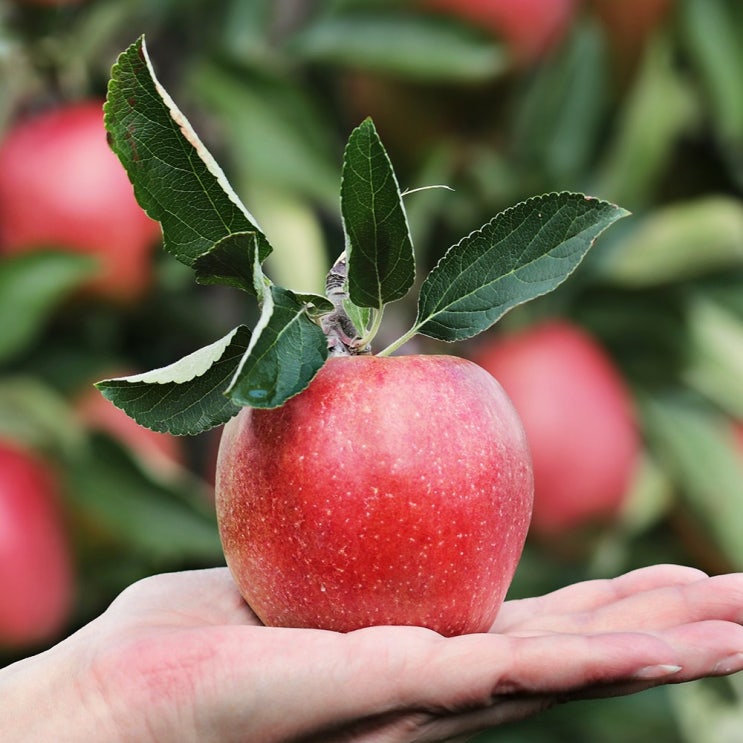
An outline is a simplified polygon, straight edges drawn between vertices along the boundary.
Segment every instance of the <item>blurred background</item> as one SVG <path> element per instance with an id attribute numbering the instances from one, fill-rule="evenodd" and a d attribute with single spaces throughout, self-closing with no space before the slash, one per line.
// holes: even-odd
<path id="1" fill-rule="evenodd" d="M 681 562 L 713 573 L 743 569 L 743 5 L 739 0 L 408 0 L 0 0 L 0 666 L 49 646 L 100 612 L 125 585 L 153 572 L 223 564 L 212 507 L 212 482 L 219 430 L 182 440 L 140 429 L 92 389 L 92 381 L 166 365 L 251 319 L 252 309 L 228 289 L 195 285 L 190 271 L 159 249 L 159 228 L 137 208 L 123 170 L 106 146 L 100 107 L 116 55 L 144 32 L 158 77 L 189 118 L 276 249 L 268 269 L 274 281 L 293 289 L 320 290 L 328 267 L 343 248 L 338 199 L 342 147 L 353 127 L 371 114 L 405 190 L 445 184 L 408 195 L 406 206 L 422 274 L 452 244 L 508 206 L 548 190 L 578 190 L 619 204 L 634 213 L 607 232 L 574 275 L 556 292 L 511 312 L 496 328 L 469 343 L 443 348 L 423 339 L 410 351 L 458 353 L 475 359 L 499 377 L 522 414 L 536 464 L 535 522 L 510 595 L 524 596 L 658 562 Z M 481 735 L 478 741 L 738 743 L 743 729 L 743 677 L 655 690 L 629 698 L 566 705 L 529 721 Z M 396 338 L 414 319 L 414 297 L 388 307 L 384 332 Z"/>

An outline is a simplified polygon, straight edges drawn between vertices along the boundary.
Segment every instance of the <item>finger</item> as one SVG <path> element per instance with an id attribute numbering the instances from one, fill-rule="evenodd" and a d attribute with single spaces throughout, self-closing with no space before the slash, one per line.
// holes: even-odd
<path id="1" fill-rule="evenodd" d="M 644 659 L 649 664 L 625 674 L 617 666 L 615 675 L 607 671 L 593 682 L 583 682 L 572 688 L 554 689 L 537 695 L 528 691 L 512 696 L 494 697 L 490 705 L 451 717 L 430 720 L 424 728 L 424 734 L 415 740 L 430 741 L 445 739 L 452 735 L 472 733 L 508 722 L 513 722 L 543 711 L 556 703 L 580 699 L 603 698 L 637 693 L 660 684 L 685 682 L 708 676 L 725 675 L 743 670 L 743 629 L 732 623 L 710 621 L 677 627 L 656 637 L 671 650 L 674 663 L 656 663 L 648 656 Z M 523 677 L 519 683 L 529 686 Z M 546 679 L 539 684 L 550 682 Z"/>
<path id="2" fill-rule="evenodd" d="M 665 564 L 651 566 L 635 570 L 613 579 L 598 579 L 574 584 L 540 597 L 505 602 L 491 631 L 502 633 L 516 628 L 526 620 L 553 615 L 570 614 L 582 611 L 589 611 L 635 594 L 666 586 L 681 585 L 707 578 L 706 573 L 693 568 L 676 565 Z"/>
<path id="3" fill-rule="evenodd" d="M 114 600 L 107 613 L 118 620 L 125 617 L 146 619 L 148 624 L 174 622 L 180 626 L 189 626 L 236 624 L 260 624 L 258 619 L 242 598 L 227 568 L 206 569 L 175 572 L 151 576 L 138 581 L 127 588 Z"/>
<path id="4" fill-rule="evenodd" d="M 545 711 L 555 705 L 555 698 L 538 697 L 519 697 L 494 700 L 490 706 L 446 717 L 433 717 L 427 720 L 414 739 L 416 743 L 437 743 L 441 741 L 466 742 L 479 732 L 506 724 L 523 720 Z"/>
<path id="5" fill-rule="evenodd" d="M 411 627 L 377 627 L 343 635 L 320 631 L 236 627 L 219 628 L 219 642 L 210 642 L 207 668 L 200 665 L 198 693 L 193 695 L 203 711 L 198 716 L 202 732 L 250 730 L 256 740 L 285 740 L 387 714 L 400 713 L 410 723 L 410 713 L 425 713 L 416 718 L 422 730 L 432 717 L 447 718 L 489 708 L 522 697 L 564 699 L 591 689 L 611 689 L 621 683 L 636 682 L 639 689 L 665 682 L 683 671 L 682 681 L 712 672 L 743 647 L 743 628 L 725 621 L 655 633 L 609 633 L 597 635 L 551 635 L 529 638 L 484 634 L 445 638 L 427 630 Z M 161 637 L 156 651 L 170 657 Z M 183 637 L 171 638 L 182 649 Z"/>
<path id="6" fill-rule="evenodd" d="M 513 625 L 512 631 L 522 634 L 546 632 L 565 632 L 590 633 L 641 630 L 647 631 L 666 628 L 681 624 L 715 619 L 741 623 L 743 619 L 743 574 L 729 574 L 661 587 L 634 594 L 625 592 L 625 597 L 587 610 L 580 610 L 562 615 L 538 616 L 523 620 L 519 625 Z"/>

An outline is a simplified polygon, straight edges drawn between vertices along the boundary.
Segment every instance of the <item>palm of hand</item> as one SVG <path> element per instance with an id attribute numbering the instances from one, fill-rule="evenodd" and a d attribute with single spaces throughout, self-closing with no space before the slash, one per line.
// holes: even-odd
<path id="1" fill-rule="evenodd" d="M 92 696 L 109 711 L 118 740 L 148 741 L 353 741 L 383 743 L 463 739 L 484 728 L 529 716 L 557 702 L 582 697 L 632 693 L 660 683 L 684 681 L 711 674 L 732 672 L 742 666 L 743 575 L 708 578 L 694 569 L 658 565 L 612 580 L 581 583 L 543 597 L 505 603 L 491 633 L 447 639 L 418 627 L 374 627 L 346 634 L 314 630 L 264 627 L 240 598 L 226 568 L 156 576 L 128 588 L 104 615 L 80 632 L 78 641 L 87 643 L 88 676 L 96 680 Z"/>

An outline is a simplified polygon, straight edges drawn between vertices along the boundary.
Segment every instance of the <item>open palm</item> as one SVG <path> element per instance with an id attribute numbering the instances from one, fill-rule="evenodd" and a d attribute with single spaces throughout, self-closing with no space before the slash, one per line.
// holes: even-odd
<path id="1" fill-rule="evenodd" d="M 462 740 L 484 728 L 519 719 L 569 699 L 632 693 L 654 685 L 734 672 L 743 666 L 743 574 L 709 578 L 695 569 L 656 565 L 613 580 L 579 583 L 543 597 L 505 603 L 490 633 L 448 638 L 418 627 L 373 627 L 345 634 L 317 630 L 264 627 L 242 601 L 226 568 L 153 576 L 126 589 L 103 615 L 66 641 L 80 648 L 83 706 L 104 712 L 96 740 L 196 742 L 361 741 L 368 743 Z"/>

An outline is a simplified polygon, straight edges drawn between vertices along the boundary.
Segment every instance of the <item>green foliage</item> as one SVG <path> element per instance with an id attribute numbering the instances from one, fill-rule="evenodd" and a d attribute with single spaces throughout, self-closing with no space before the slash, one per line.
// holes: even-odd
<path id="1" fill-rule="evenodd" d="M 95 271 L 95 261 L 89 257 L 51 252 L 39 252 L 5 260 L 0 266 L 0 325 L 3 329 L 0 335 L 0 364 L 20 353 L 33 342 L 57 305 Z"/>
<path id="2" fill-rule="evenodd" d="M 479 230 L 470 234 L 449 250 L 426 279 L 421 288 L 416 326 L 418 332 L 445 341 L 463 340 L 489 328 L 507 311 L 515 306 L 553 290 L 574 271 L 600 233 L 627 212 L 619 207 L 580 195 L 562 193 L 536 197 L 503 212 Z"/>
<path id="3" fill-rule="evenodd" d="M 195 434 L 226 422 L 239 411 L 239 407 L 223 394 L 250 343 L 251 333 L 247 327 L 240 325 L 223 338 L 193 353 L 166 367 L 125 378 L 105 380 L 97 384 L 98 389 L 117 406 L 135 412 L 133 416 L 140 424 L 157 431 L 181 435 Z M 170 401 L 173 396 L 179 400 L 175 408 Z"/>
<path id="4" fill-rule="evenodd" d="M 291 51 L 306 61 L 354 67 L 358 66 L 379 72 L 405 75 L 416 79 L 443 81 L 475 81 L 492 78 L 505 68 L 508 54 L 495 40 L 470 26 L 443 21 L 439 18 L 429 17 L 402 12 L 373 12 L 354 10 L 323 15 L 313 21 L 292 39 Z"/>
<path id="5" fill-rule="evenodd" d="M 191 265 L 221 239 L 235 233 L 255 232 L 260 248 L 261 260 L 268 256 L 270 247 L 252 218 L 234 193 L 224 174 L 201 142 L 188 121 L 156 79 L 142 38 L 122 53 L 113 69 L 105 109 L 105 120 L 112 148 L 122 162 L 134 186 L 138 201 L 148 214 L 161 223 L 165 248 L 186 265 Z"/>
<path id="6" fill-rule="evenodd" d="M 87 260 L 57 249 L 14 257 L 4 254 L 0 229 L 0 435 L 21 441 L 47 456 L 64 482 L 64 503 L 79 569 L 79 596 L 70 630 L 104 608 L 125 585 L 150 572 L 222 562 L 209 495 L 218 430 L 187 438 L 185 467 L 164 473 L 145 466 L 128 444 L 93 429 L 75 411 L 76 395 L 104 376 L 103 393 L 156 429 L 192 435 L 228 420 L 255 393 L 274 401 L 304 384 L 321 361 L 321 318 L 334 310 L 325 298 L 289 290 L 317 291 L 361 214 L 345 219 L 350 201 L 337 199 L 346 137 L 361 120 L 374 119 L 361 129 L 383 172 L 396 165 L 384 197 L 397 214 L 391 244 L 375 243 L 389 270 L 379 282 L 350 247 L 351 296 L 340 303 L 356 329 L 383 349 L 411 336 L 411 351 L 469 353 L 469 341 L 443 344 L 438 339 L 466 336 L 498 315 L 486 302 L 510 304 L 505 286 L 529 268 L 505 269 L 494 242 L 523 234 L 507 220 L 535 194 L 572 192 L 597 195 L 586 241 L 613 217 L 612 201 L 634 212 L 607 231 L 570 278 L 546 295 L 515 306 L 483 337 L 559 314 L 581 324 L 607 348 L 637 399 L 646 451 L 626 517 L 599 535 L 576 535 L 560 550 L 529 543 L 512 590 L 514 596 L 546 591 L 586 577 L 607 576 L 653 562 L 684 562 L 712 572 L 743 568 L 740 546 L 740 450 L 729 426 L 743 418 L 743 234 L 743 89 L 740 84 L 743 24 L 739 0 L 676 0 L 659 27 L 624 50 L 587 2 L 564 38 L 540 63 L 516 65 L 501 39 L 481 28 L 387 0 L 321 0 L 315 3 L 90 0 L 73 5 L 43 7 L 15 2 L 1 8 L 0 129 L 45 105 L 105 95 L 114 56 L 135 30 L 148 36 L 153 58 L 135 46 L 120 59 L 107 108 L 113 146 L 126 165 L 146 210 L 163 223 L 165 248 L 152 258 L 152 291 L 132 307 L 100 302 L 76 291 L 88 274 Z M 613 700 L 570 704 L 479 739 L 557 743 L 567 740 L 631 743 L 644 736 L 662 743 L 706 743 L 734 738 L 741 724 L 740 688 L 704 683 Z M 487 252 L 493 275 L 462 262 L 468 281 L 453 281 L 453 268 L 469 250 Z M 411 256 L 414 243 L 417 272 L 395 270 L 395 254 Z M 355 304 L 368 289 L 372 308 Z M 539 267 L 536 286 L 552 281 Z M 550 205 L 571 204 L 574 197 L 562 196 Z M 157 158 L 145 142 L 157 138 Z"/>
<path id="7" fill-rule="evenodd" d="M 367 119 L 351 133 L 344 155 L 341 188 L 341 208 L 346 236 L 349 297 L 356 306 L 381 310 L 385 304 L 402 298 L 413 285 L 415 278 L 415 264 L 412 240 L 399 188 L 393 167 L 371 120 Z"/>
<path id="8" fill-rule="evenodd" d="M 261 265 L 272 249 L 236 195 L 218 165 L 155 76 L 142 37 L 120 56 L 109 83 L 105 122 L 115 149 L 126 169 L 142 207 L 162 222 L 165 247 L 184 263 L 193 267 L 200 284 L 225 284 L 245 291 L 257 298 L 261 313 L 250 341 L 228 385 L 221 390 L 228 399 L 219 405 L 214 382 L 223 381 L 234 357 L 224 348 L 235 349 L 231 336 L 159 371 L 98 384 L 107 397 L 142 425 L 173 433 L 197 433 L 222 423 L 241 406 L 273 409 L 306 388 L 328 358 L 330 331 L 323 321 L 334 322 L 335 305 L 324 297 L 301 295 L 277 286 L 266 277 Z M 453 247 L 422 284 L 417 321 L 413 329 L 382 352 L 387 354 L 417 333 L 452 342 L 470 337 L 491 327 L 508 309 L 554 289 L 574 271 L 598 235 L 626 211 L 580 194 L 547 194 L 506 211 Z M 342 288 L 355 320 L 365 322 L 362 307 L 375 312 L 372 327 L 355 327 L 365 348 L 378 330 L 384 305 L 404 297 L 415 282 L 415 257 L 401 192 L 393 166 L 370 118 L 351 132 L 344 154 L 341 184 L 341 211 L 346 244 L 347 286 Z M 208 368 L 209 362 L 219 365 L 217 373 Z M 168 393 L 156 398 L 166 384 Z"/>

